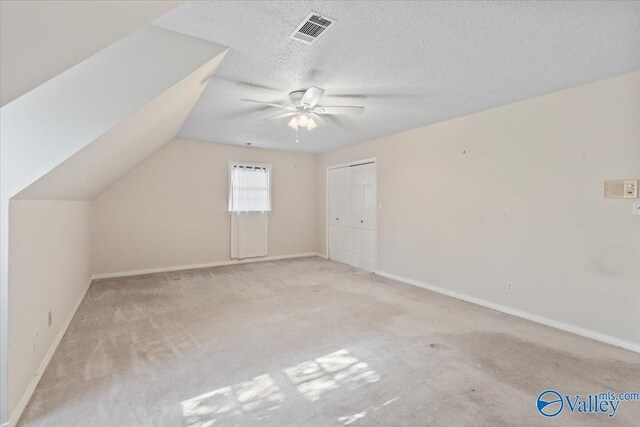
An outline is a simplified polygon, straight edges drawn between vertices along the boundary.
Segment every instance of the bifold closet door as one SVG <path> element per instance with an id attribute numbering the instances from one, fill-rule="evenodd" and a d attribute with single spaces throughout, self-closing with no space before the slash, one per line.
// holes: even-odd
<path id="1" fill-rule="evenodd" d="M 377 228 L 376 207 L 377 203 L 376 190 L 376 163 L 370 163 L 360 166 L 362 169 L 362 205 L 361 234 L 362 238 L 361 245 L 362 247 L 360 259 L 360 267 L 367 270 L 372 271 L 376 269 L 376 238 Z"/>
<path id="2" fill-rule="evenodd" d="M 329 211 L 330 243 L 330 258 L 340 262 L 351 263 L 350 257 L 351 247 L 350 233 L 348 218 L 349 186 L 347 169 L 342 168 L 329 170 L 329 203 L 330 207 Z"/>
<path id="3" fill-rule="evenodd" d="M 350 231 L 352 264 L 360 268 L 360 259 L 362 256 L 362 230 L 363 220 L 362 216 L 363 210 L 363 166 L 355 166 L 347 168 L 349 175 L 349 221 Z"/>
<path id="4" fill-rule="evenodd" d="M 359 165 L 329 170 L 329 257 L 334 260 L 347 263 L 364 269 L 375 270 L 376 238 L 376 171 L 374 163 Z"/>

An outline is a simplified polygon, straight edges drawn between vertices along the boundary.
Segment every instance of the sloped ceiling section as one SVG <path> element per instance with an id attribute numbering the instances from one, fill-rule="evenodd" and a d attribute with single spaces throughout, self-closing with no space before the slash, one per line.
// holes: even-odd
<path id="1" fill-rule="evenodd" d="M 174 138 L 205 87 L 209 76 L 214 72 L 225 54 L 221 54 L 155 99 L 129 118 L 106 133 L 71 157 L 17 195 L 18 199 L 75 200 L 91 200 L 162 146 Z"/>
<path id="2" fill-rule="evenodd" d="M 86 199 L 126 170 L 127 165 L 142 160 L 161 138 L 171 139 L 205 85 L 204 81 L 215 69 L 226 52 L 226 47 L 171 31 L 148 25 L 0 109 L 2 170 L 2 197 L 12 197 L 60 165 L 62 169 L 38 184 L 33 194 L 40 198 L 59 198 Z M 98 145 L 72 161 L 66 161 L 93 142 Z M 149 122 L 158 118 L 162 120 L 153 125 Z M 154 129 L 149 135 L 142 135 L 148 129 Z M 113 163 L 104 165 L 107 159 Z M 75 181 L 86 181 L 71 185 Z M 185 93 L 179 94 L 181 88 Z"/>
<path id="3" fill-rule="evenodd" d="M 30 90 L 61 73 L 167 12 L 180 4 L 181 0 L 155 0 L 135 1 L 79 0 L 52 1 L 32 0 L 1 0 L 0 5 L 0 105 L 5 105 Z"/>

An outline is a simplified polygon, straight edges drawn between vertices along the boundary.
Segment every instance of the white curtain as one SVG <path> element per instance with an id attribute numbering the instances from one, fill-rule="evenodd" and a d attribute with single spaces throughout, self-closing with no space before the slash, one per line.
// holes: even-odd
<path id="1" fill-rule="evenodd" d="M 230 173 L 229 212 L 268 212 L 271 210 L 270 201 L 270 171 L 268 167 L 264 166 L 259 166 L 237 165 L 233 164 Z"/>
<path id="2" fill-rule="evenodd" d="M 267 222 L 268 214 L 260 212 L 231 212 L 231 233 L 230 254 L 232 259 L 240 259 L 254 257 L 261 257 L 267 255 Z"/>
<path id="3" fill-rule="evenodd" d="M 267 166 L 232 164 L 230 170 L 229 203 L 228 208 L 231 214 L 231 239 L 230 246 L 231 258 L 236 259 L 265 256 L 267 255 L 267 236 L 268 214 L 271 210 L 270 195 L 270 168 Z"/>

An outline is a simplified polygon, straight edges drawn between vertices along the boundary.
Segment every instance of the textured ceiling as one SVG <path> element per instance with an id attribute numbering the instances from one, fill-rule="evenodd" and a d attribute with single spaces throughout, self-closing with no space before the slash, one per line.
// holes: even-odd
<path id="1" fill-rule="evenodd" d="M 640 2 L 264 2 L 187 2 L 155 21 L 156 25 L 229 46 L 230 51 L 178 134 L 180 138 L 310 152 L 320 152 L 414 128 L 640 69 Z M 286 120 L 264 122 L 260 119 L 278 114 L 278 110 L 239 101 L 247 98 L 287 103 L 289 91 L 318 85 L 326 90 L 321 105 L 364 105 L 367 111 L 361 116 L 337 116 L 326 126 L 302 133 L 300 143 L 295 144 L 295 132 L 286 126 Z M 287 38 L 310 10 L 334 18 L 338 23 L 312 46 Z"/>

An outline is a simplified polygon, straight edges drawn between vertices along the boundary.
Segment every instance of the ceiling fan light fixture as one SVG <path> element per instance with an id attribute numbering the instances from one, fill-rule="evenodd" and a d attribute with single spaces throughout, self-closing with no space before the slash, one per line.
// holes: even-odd
<path id="1" fill-rule="evenodd" d="M 300 113 L 298 117 L 298 126 L 303 127 L 307 127 L 307 126 L 309 122 L 309 118 L 306 113 Z"/>
<path id="2" fill-rule="evenodd" d="M 308 121 L 307 127 L 306 127 L 308 131 L 315 129 L 318 125 L 317 124 L 313 118 L 309 118 Z"/>
<path id="3" fill-rule="evenodd" d="M 245 99 L 241 100 L 261 104 L 281 109 L 282 113 L 275 116 L 264 119 L 269 121 L 290 118 L 287 126 L 296 131 L 296 142 L 299 142 L 299 133 L 301 129 L 310 131 L 318 127 L 318 123 L 328 125 L 323 115 L 345 115 L 364 114 L 365 108 L 361 106 L 326 106 L 318 105 L 324 93 L 324 89 L 316 87 L 311 87 L 305 90 L 296 90 L 289 93 L 290 104 L 281 104 L 257 100 Z"/>

